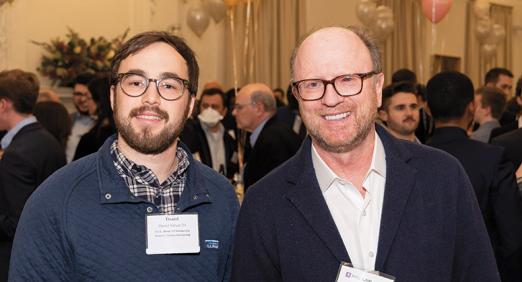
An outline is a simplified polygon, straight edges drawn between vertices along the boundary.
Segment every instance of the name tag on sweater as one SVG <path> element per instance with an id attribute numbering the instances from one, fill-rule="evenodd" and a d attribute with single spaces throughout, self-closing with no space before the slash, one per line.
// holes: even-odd
<path id="1" fill-rule="evenodd" d="M 146 254 L 150 255 L 159 254 L 179 254 L 200 253 L 199 237 L 198 214 L 176 214 L 172 215 L 156 214 L 146 215 L 146 237 L 147 241 Z"/>
<path id="2" fill-rule="evenodd" d="M 394 277 L 380 273 L 369 272 L 359 269 L 353 268 L 349 263 L 343 262 L 340 266 L 336 282 L 391 282 L 396 281 Z"/>

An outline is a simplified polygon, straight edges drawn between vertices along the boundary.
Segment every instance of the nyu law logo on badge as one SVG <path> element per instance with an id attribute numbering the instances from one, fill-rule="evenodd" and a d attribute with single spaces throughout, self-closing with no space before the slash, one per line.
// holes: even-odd
<path id="1" fill-rule="evenodd" d="M 218 249 L 219 247 L 219 241 L 217 240 L 205 240 L 205 244 L 204 244 L 207 249 Z"/>

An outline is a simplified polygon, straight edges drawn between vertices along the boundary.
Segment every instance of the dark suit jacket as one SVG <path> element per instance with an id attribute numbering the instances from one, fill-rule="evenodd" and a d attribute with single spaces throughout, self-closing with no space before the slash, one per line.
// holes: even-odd
<path id="1" fill-rule="evenodd" d="M 65 154 L 64 150 L 55 138 L 37 122 L 25 126 L 15 135 L 11 143 L 5 150 L 0 163 L 0 259 L 0 281 L 7 280 L 7 273 L 12 242 L 18 221 L 25 203 L 28 198 L 40 183 L 56 170 L 66 164 Z"/>
<path id="2" fill-rule="evenodd" d="M 211 154 L 207 138 L 199 120 L 200 119 L 188 120 L 180 138 L 183 143 L 187 145 L 193 154 L 198 153 L 200 158 L 200 161 L 210 167 L 212 167 L 212 161 Z M 238 165 L 237 148 L 237 143 L 235 139 L 227 133 L 226 128 L 223 136 L 223 140 L 225 148 L 225 152 L 226 170 L 224 171 L 225 175 L 228 179 L 232 180 L 235 173 L 237 173 L 239 169 Z"/>
<path id="3" fill-rule="evenodd" d="M 504 148 L 469 139 L 463 129 L 456 127 L 444 127 L 435 129 L 434 135 L 426 144 L 446 151 L 456 157 L 462 164 L 473 185 L 492 244 L 496 254 L 503 281 L 521 281 L 520 269 L 511 271 L 504 270 L 503 265 L 514 254 L 518 254 L 522 248 L 522 200 L 518 191 L 513 166 L 504 155 Z M 506 277 L 518 277 L 515 279 Z"/>
<path id="4" fill-rule="evenodd" d="M 462 167 L 455 158 L 438 150 L 393 138 L 382 128 L 378 126 L 378 133 L 384 145 L 387 166 L 385 190 L 375 270 L 395 276 L 397 281 L 499 281 L 493 253 L 483 221 L 470 183 Z M 318 184 L 311 158 L 311 140 L 307 138 L 295 156 L 251 187 L 243 202 L 236 231 L 236 238 L 233 258 L 232 281 L 335 281 L 341 261 L 351 261 Z"/>
<path id="5" fill-rule="evenodd" d="M 501 146 L 505 148 L 507 157 L 513 164 L 517 169 L 522 162 L 522 128 L 500 135 L 496 137 L 491 140 L 491 144 L 497 145 Z"/>
<path id="6" fill-rule="evenodd" d="M 515 122 L 508 123 L 492 130 L 490 137 L 490 141 L 494 139 L 496 137 L 518 129 L 518 121 L 513 121 Z"/>
<path id="7" fill-rule="evenodd" d="M 265 124 L 254 146 L 248 154 L 248 158 L 246 161 L 246 165 L 244 173 L 244 181 L 245 193 L 247 188 L 267 174 L 272 170 L 294 155 L 298 149 L 300 145 L 299 137 L 290 129 L 285 125 L 277 121 L 275 117 L 271 117 Z"/>

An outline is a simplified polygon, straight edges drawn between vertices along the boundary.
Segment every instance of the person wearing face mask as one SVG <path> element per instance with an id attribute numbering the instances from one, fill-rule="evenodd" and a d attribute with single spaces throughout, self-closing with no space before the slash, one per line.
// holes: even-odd
<path id="1" fill-rule="evenodd" d="M 231 181 L 239 168 L 238 164 L 237 143 L 233 131 L 226 128 L 221 122 L 227 111 L 224 101 L 224 95 L 223 91 L 217 88 L 211 88 L 203 90 L 199 103 L 199 113 L 196 119 L 187 122 L 180 138 L 183 143 L 187 144 L 194 157 L 210 167 L 224 175 Z"/>

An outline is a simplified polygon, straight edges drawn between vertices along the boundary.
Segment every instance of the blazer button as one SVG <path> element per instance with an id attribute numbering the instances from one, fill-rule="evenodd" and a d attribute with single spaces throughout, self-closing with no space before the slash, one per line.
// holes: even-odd
<path id="1" fill-rule="evenodd" d="M 195 194 L 193 197 L 194 200 L 197 200 L 198 198 L 197 194 L 196 196 Z"/>
<path id="2" fill-rule="evenodd" d="M 151 207 L 147 207 L 146 211 L 149 213 L 152 213 L 153 212 L 153 208 Z"/>
<path id="3" fill-rule="evenodd" d="M 109 200 L 111 199 L 112 195 L 110 193 L 106 193 L 105 196 L 106 199 Z"/>

